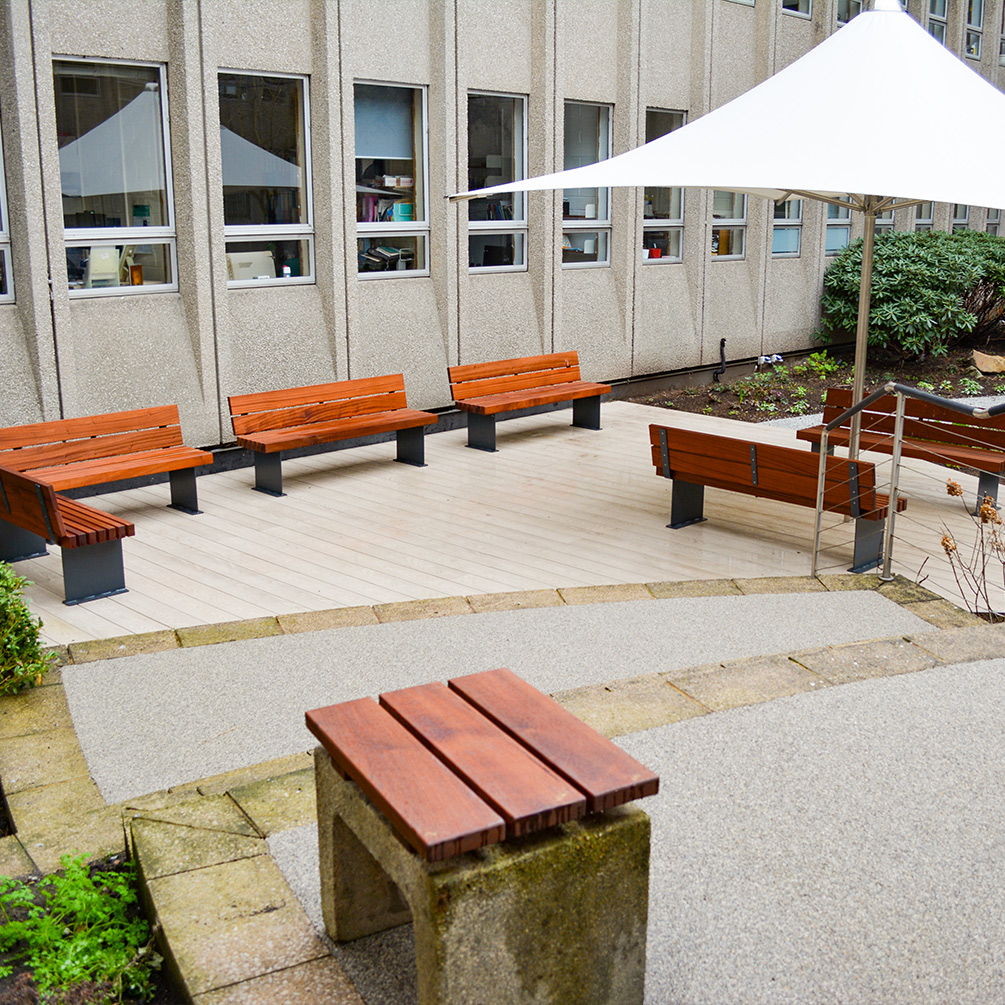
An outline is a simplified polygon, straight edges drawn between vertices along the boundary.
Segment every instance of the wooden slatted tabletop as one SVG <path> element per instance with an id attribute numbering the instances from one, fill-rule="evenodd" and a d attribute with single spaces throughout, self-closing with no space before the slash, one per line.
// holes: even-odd
<path id="1" fill-rule="evenodd" d="M 580 818 L 587 812 L 597 812 L 658 792 L 658 777 L 558 704 L 505 668 L 450 680 L 447 686 L 435 683 L 382 694 L 379 704 L 365 698 L 307 712 L 307 725 L 328 752 L 338 771 L 358 784 L 405 841 L 424 858 L 433 861 Z"/>

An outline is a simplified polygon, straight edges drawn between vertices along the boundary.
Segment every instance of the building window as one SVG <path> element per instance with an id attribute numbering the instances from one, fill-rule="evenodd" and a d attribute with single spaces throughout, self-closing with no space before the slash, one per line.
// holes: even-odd
<path id="1" fill-rule="evenodd" d="M 825 255 L 830 256 L 836 256 L 850 241 L 851 218 L 850 197 L 840 197 L 841 205 L 835 205 L 829 204 L 827 210 L 827 220 L 825 240 Z"/>
<path id="2" fill-rule="evenodd" d="M 358 274 L 360 278 L 391 278 L 403 272 L 413 275 L 429 275 L 427 245 L 429 236 L 426 180 L 427 88 L 365 82 L 354 84 L 355 166 Z"/>
<path id="3" fill-rule="evenodd" d="M 893 209 L 888 209 L 878 214 L 875 223 L 876 235 L 892 231 L 895 227 L 895 218 Z"/>
<path id="4" fill-rule="evenodd" d="M 249 74 L 226 70 L 218 74 L 225 244 L 228 286 L 241 287 L 313 281 L 313 240 L 309 135 L 308 80 L 299 76 Z"/>
<path id="5" fill-rule="evenodd" d="M 782 0 L 782 8 L 783 12 L 809 17 L 812 15 L 812 0 Z"/>
<path id="6" fill-rule="evenodd" d="M 931 231 L 933 228 L 934 212 L 934 202 L 920 203 L 916 208 L 915 217 L 915 231 Z"/>
<path id="7" fill-rule="evenodd" d="M 682 260 L 683 206 L 683 190 L 678 187 L 645 187 L 644 192 L 644 212 L 642 242 L 642 259 L 648 263 L 678 262 Z M 685 121 L 685 112 L 654 109 L 646 109 L 646 143 L 650 142 L 683 126 Z"/>
<path id="8" fill-rule="evenodd" d="M 947 32 L 947 0 L 929 0 L 929 13 L 928 32 L 941 43 L 945 45 Z"/>
<path id="9" fill-rule="evenodd" d="M 471 92 L 468 96 L 468 189 L 472 190 L 524 179 L 527 175 L 526 146 L 526 97 L 520 96 Z M 501 193 L 495 197 L 472 200 L 468 203 L 469 244 L 469 267 L 473 270 L 525 270 L 527 241 L 526 195 L 522 193 Z"/>
<path id="10" fill-rule="evenodd" d="M 1001 214 L 1002 212 L 1000 208 L 991 208 L 987 210 L 986 223 L 986 230 L 989 234 L 998 235 L 1001 221 Z"/>
<path id="11" fill-rule="evenodd" d="M 861 12 L 862 8 L 862 0 L 838 0 L 837 9 L 837 19 L 838 23 L 847 23 Z"/>
<path id="12" fill-rule="evenodd" d="M 984 15 L 984 0 L 968 0 L 967 7 L 967 20 L 965 36 L 965 53 L 967 57 L 980 60 L 982 53 L 982 39 Z"/>
<path id="13" fill-rule="evenodd" d="M 999 46 L 999 64 L 1005 67 L 1005 6 L 1003 6 L 1002 19 L 1001 36 Z"/>
<path id="14" fill-rule="evenodd" d="M 789 258 L 799 257 L 801 248 L 802 211 L 803 203 L 802 199 L 789 199 L 774 205 L 774 223 L 772 233 L 772 257 Z"/>
<path id="15" fill-rule="evenodd" d="M 711 255 L 722 259 L 742 259 L 745 255 L 745 242 L 747 207 L 747 195 L 726 191 L 715 190 L 713 194 L 711 248 Z"/>
<path id="16" fill-rule="evenodd" d="M 176 249 L 171 185 L 164 66 L 62 59 L 54 61 L 54 84 L 67 270 L 70 297 L 177 290 Z"/>
<path id="17" fill-rule="evenodd" d="M 562 261 L 565 267 L 608 265 L 610 260 L 611 200 L 609 188 L 564 189 L 563 203 Z M 564 166 L 566 170 L 598 162 L 612 156 L 611 106 L 567 101 L 565 105 L 564 140 Z"/>
<path id="18" fill-rule="evenodd" d="M 956 232 L 969 229 L 969 213 L 970 209 L 969 205 L 961 204 L 955 204 L 953 210 L 952 231 Z"/>
<path id="19" fill-rule="evenodd" d="M 11 271 L 10 239 L 8 223 L 6 196 L 6 187 L 3 162 L 2 144 L 0 144 L 0 303 L 14 301 L 13 285 Z"/>

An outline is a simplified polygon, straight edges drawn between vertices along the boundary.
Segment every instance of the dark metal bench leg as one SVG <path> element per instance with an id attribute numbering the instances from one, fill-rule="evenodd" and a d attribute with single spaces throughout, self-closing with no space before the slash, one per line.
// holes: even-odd
<path id="1" fill-rule="evenodd" d="M 704 486 L 675 479 L 672 483 L 670 529 L 677 529 L 704 521 L 703 512 L 703 502 Z"/>
<path id="2" fill-rule="evenodd" d="M 0 560 L 9 563 L 44 556 L 48 553 L 46 547 L 47 542 L 45 538 L 23 529 L 5 520 L 0 520 Z"/>
<path id="3" fill-rule="evenodd" d="M 819 454 L 820 450 L 820 442 L 811 442 L 811 452 Z M 834 453 L 834 445 L 828 445 L 827 453 L 831 457 Z"/>
<path id="4" fill-rule="evenodd" d="M 467 446 L 473 448 L 492 452 L 496 451 L 495 422 L 496 424 L 496 415 L 484 415 L 468 411 L 467 416 L 468 440 Z"/>
<path id="5" fill-rule="evenodd" d="M 975 515 L 979 513 L 981 505 L 985 497 L 990 497 L 997 508 L 997 497 L 999 481 L 999 477 L 996 473 L 981 471 L 979 475 L 978 495 Z"/>
<path id="6" fill-rule="evenodd" d="M 855 520 L 855 539 L 853 557 L 853 566 L 847 571 L 855 573 L 861 573 L 880 565 L 883 557 L 883 545 L 885 521 L 860 518 Z"/>
<path id="7" fill-rule="evenodd" d="M 600 430 L 600 413 L 601 397 L 597 395 L 573 400 L 573 418 L 572 425 L 593 430 Z"/>
<path id="8" fill-rule="evenodd" d="M 425 466 L 424 457 L 424 427 L 420 426 L 412 428 L 397 430 L 396 435 L 396 442 L 397 448 L 396 461 L 411 464 L 417 466 Z"/>
<path id="9" fill-rule="evenodd" d="M 170 472 L 171 507 L 194 516 L 201 513 L 198 507 L 196 479 L 195 470 L 190 468 Z"/>
<path id="10" fill-rule="evenodd" d="M 64 582 L 65 604 L 72 605 L 126 592 L 122 554 L 121 539 L 82 547 L 61 549 Z"/>
<path id="11" fill-rule="evenodd" d="M 254 488 L 258 491 L 274 496 L 283 496 L 282 485 L 281 452 L 267 453 L 256 451 L 254 455 L 255 465 L 255 484 Z"/>

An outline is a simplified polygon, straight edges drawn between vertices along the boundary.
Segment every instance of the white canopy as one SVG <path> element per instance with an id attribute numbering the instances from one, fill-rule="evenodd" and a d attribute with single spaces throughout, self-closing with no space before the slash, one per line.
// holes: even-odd
<path id="1" fill-rule="evenodd" d="M 299 188 L 301 176 L 298 165 L 291 163 L 244 138 L 221 124 L 221 155 L 223 167 L 223 183 L 225 187 L 268 188 Z"/>
<path id="2" fill-rule="evenodd" d="M 732 190 L 778 199 L 794 194 L 815 197 L 886 195 L 902 201 L 936 201 L 1005 209 L 1005 95 L 933 38 L 893 0 L 876 0 L 876 9 L 862 13 L 794 63 L 727 104 L 646 145 L 595 164 L 451 197 L 466 198 L 495 192 L 618 186 L 678 186 Z"/>

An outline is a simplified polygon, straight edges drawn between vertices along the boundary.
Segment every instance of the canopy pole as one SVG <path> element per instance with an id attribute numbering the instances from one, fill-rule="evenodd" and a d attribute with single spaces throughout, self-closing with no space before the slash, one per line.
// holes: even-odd
<path id="1" fill-rule="evenodd" d="M 864 398 L 865 373 L 868 342 L 869 315 L 871 306 L 871 283 L 873 268 L 876 216 L 873 197 L 866 197 L 864 212 L 864 226 L 862 258 L 854 366 L 852 405 L 856 404 Z M 861 421 L 861 410 L 852 417 L 849 444 L 849 459 L 854 460 L 858 457 Z"/>

